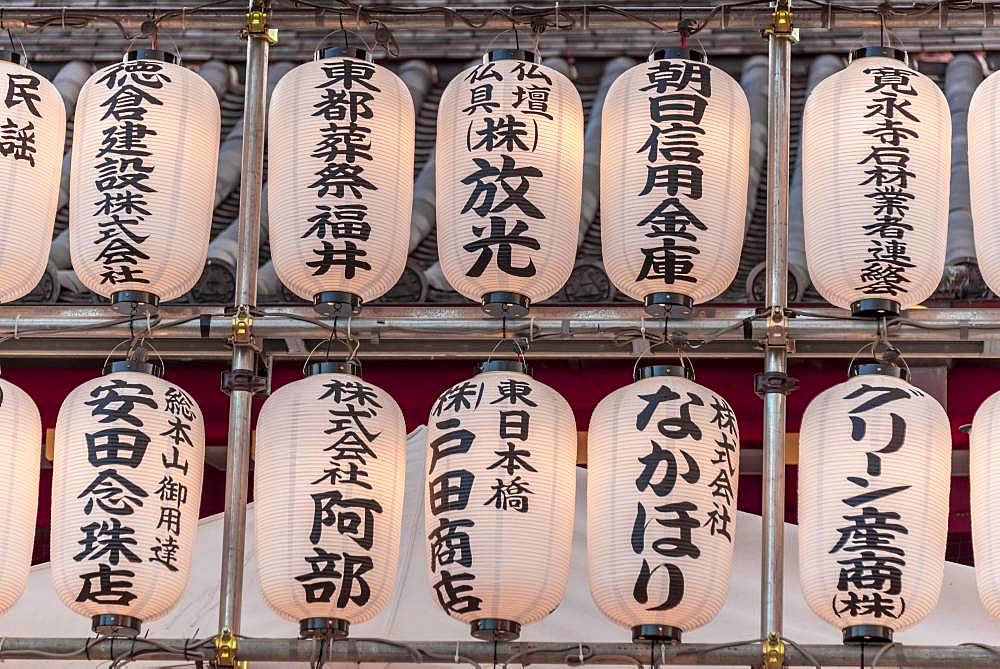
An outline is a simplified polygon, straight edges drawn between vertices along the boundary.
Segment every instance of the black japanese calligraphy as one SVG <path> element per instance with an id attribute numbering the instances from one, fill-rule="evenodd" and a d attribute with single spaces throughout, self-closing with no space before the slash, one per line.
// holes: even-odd
<path id="1" fill-rule="evenodd" d="M 908 292 L 907 270 L 914 267 L 905 236 L 914 228 L 904 220 L 916 197 L 909 189 L 918 175 L 910 169 L 910 142 L 920 136 L 913 126 L 921 122 L 910 108 L 918 93 L 911 80 L 919 75 L 914 71 L 900 67 L 881 66 L 864 69 L 863 73 L 871 77 L 871 86 L 865 92 L 873 95 L 864 117 L 872 119 L 874 124 L 863 132 L 875 142 L 856 163 L 863 168 L 864 177 L 858 184 L 871 187 L 864 195 L 871 200 L 873 221 L 861 227 L 869 238 L 868 255 L 861 270 L 859 290 L 864 294 L 893 298 Z"/>
<path id="2" fill-rule="evenodd" d="M 646 139 L 636 152 L 646 159 L 646 180 L 637 195 L 663 194 L 652 210 L 637 225 L 647 229 L 644 236 L 655 241 L 655 245 L 641 246 L 642 264 L 636 278 L 639 282 L 652 279 L 667 285 L 698 282 L 694 272 L 696 258 L 700 253 L 697 243 L 699 233 L 709 229 L 687 205 L 703 198 L 702 150 L 699 146 L 699 137 L 706 133 L 701 123 L 712 95 L 711 69 L 707 64 L 686 60 L 658 60 L 649 64 L 646 73 L 648 83 L 637 90 L 648 95 L 650 131 Z"/>

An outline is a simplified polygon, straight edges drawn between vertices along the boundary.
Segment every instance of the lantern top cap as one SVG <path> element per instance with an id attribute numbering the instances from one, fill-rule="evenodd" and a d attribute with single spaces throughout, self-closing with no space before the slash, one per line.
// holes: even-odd
<path id="1" fill-rule="evenodd" d="M 688 366 L 682 365 L 653 364 L 641 367 L 637 369 L 634 375 L 634 380 L 638 381 L 651 378 L 664 377 L 675 377 L 688 379 L 694 381 L 694 376 L 693 372 Z"/>
<path id="2" fill-rule="evenodd" d="M 872 375 L 889 376 L 898 378 L 904 381 L 908 381 L 910 376 L 908 370 L 902 367 L 876 362 L 870 362 L 866 363 L 856 363 L 852 364 L 849 375 L 851 377 Z"/>
<path id="3" fill-rule="evenodd" d="M 483 56 L 483 64 L 505 60 L 518 60 L 541 64 L 541 57 L 536 53 L 528 50 L 518 49 L 489 49 Z"/>
<path id="4" fill-rule="evenodd" d="M 10 50 L 0 49 L 0 61 L 7 61 L 23 67 L 27 67 L 27 61 L 23 54 Z"/>
<path id="5" fill-rule="evenodd" d="M 327 47 L 318 49 L 314 52 L 314 60 L 321 60 L 342 57 L 347 57 L 365 61 L 370 63 L 374 63 L 374 54 L 364 49 L 358 48 L 332 47 Z"/>
<path id="6" fill-rule="evenodd" d="M 125 54 L 124 61 L 127 62 L 139 60 L 149 60 L 160 61 L 172 64 L 179 64 L 180 60 L 177 55 L 166 51 L 155 49 L 143 49 L 130 50 Z"/>
<path id="7" fill-rule="evenodd" d="M 121 360 L 112 362 L 105 366 L 103 372 L 105 375 L 114 373 L 131 372 L 135 372 L 149 374 L 158 378 L 163 378 L 164 369 L 161 365 L 151 361 L 145 360 Z"/>
<path id="8" fill-rule="evenodd" d="M 492 372 L 515 372 L 531 376 L 531 369 L 526 363 L 520 360 L 490 360 L 476 365 L 476 371 L 478 374 Z"/>
<path id="9" fill-rule="evenodd" d="M 702 52 L 697 50 L 685 48 L 675 48 L 654 49 L 649 55 L 647 59 L 648 62 L 671 59 L 681 59 L 694 61 L 703 63 L 707 63 L 707 56 Z"/>
<path id="10" fill-rule="evenodd" d="M 341 374 L 359 377 L 360 379 L 362 370 L 360 361 L 353 359 L 340 361 L 319 361 L 311 363 L 305 368 L 305 377 L 322 374 Z"/>
<path id="11" fill-rule="evenodd" d="M 888 58 L 901 61 L 908 66 L 910 65 L 909 57 L 906 51 L 897 48 L 878 46 L 870 46 L 856 49 L 851 51 L 849 55 L 849 63 L 859 59 L 873 57 L 879 57 Z"/>

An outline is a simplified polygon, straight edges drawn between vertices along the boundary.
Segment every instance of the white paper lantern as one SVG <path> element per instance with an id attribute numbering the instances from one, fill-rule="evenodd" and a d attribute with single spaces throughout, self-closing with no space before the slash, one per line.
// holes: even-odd
<path id="1" fill-rule="evenodd" d="M 312 301 L 322 313 L 347 315 L 389 291 L 401 277 L 408 254 L 412 201 L 415 133 L 413 100 L 404 82 L 389 70 L 373 63 L 364 51 L 344 55 L 343 49 L 327 49 L 316 55 L 320 59 L 297 67 L 281 79 L 274 92 L 270 108 L 268 153 L 270 176 L 268 207 L 271 254 L 278 277 L 295 295 Z"/>
<path id="2" fill-rule="evenodd" d="M 971 100 L 968 115 L 968 152 L 970 197 L 974 236 L 978 267 L 985 282 L 994 293 L 1000 293 L 1000 261 L 994 251 L 1000 244 L 1000 200 L 997 196 L 1000 182 L 995 175 L 997 165 L 1000 164 L 1000 133 L 997 128 L 1000 118 L 997 108 L 1000 103 L 1000 79 L 995 72 L 984 80 L 976 89 Z"/>
<path id="3" fill-rule="evenodd" d="M 975 414 L 970 435 L 970 490 L 972 531 L 975 571 L 980 600 L 990 615 L 1000 619 L 1000 564 L 996 557 L 1000 538 L 1000 523 L 997 518 L 998 504 L 1000 497 L 1000 460 L 996 451 L 997 436 L 1000 432 L 1000 393 L 995 393 L 986 399 Z"/>
<path id="4" fill-rule="evenodd" d="M 945 95 L 933 81 L 905 64 L 903 53 L 893 49 L 860 49 L 849 66 L 819 83 L 806 101 L 802 135 L 804 236 L 809 274 L 818 292 L 831 303 L 861 315 L 893 314 L 929 298 L 941 280 L 945 260 L 950 185 L 951 119 Z"/>
<path id="5" fill-rule="evenodd" d="M 687 314 L 693 304 L 705 302 L 719 295 L 730 285 L 738 270 L 744 232 L 749 171 L 750 114 L 747 98 L 739 84 L 722 70 L 707 64 L 699 52 L 673 49 L 652 54 L 649 61 L 630 68 L 613 83 L 603 104 L 601 146 L 601 236 L 604 267 L 611 281 L 626 295 L 644 302 L 649 313 L 658 316 Z"/>
<path id="6" fill-rule="evenodd" d="M 644 368 L 639 381 L 613 392 L 598 404 L 592 416 L 588 436 L 587 560 L 590 589 L 595 603 L 611 621 L 631 629 L 634 640 L 680 641 L 681 634 L 711 622 L 725 602 L 732 560 L 735 530 L 739 435 L 735 414 L 725 399 L 684 376 L 684 368 L 661 365 Z"/>
<path id="7" fill-rule="evenodd" d="M 891 641 L 892 635 L 923 620 L 936 605 L 942 582 L 947 535 L 951 456 L 950 424 L 943 408 L 935 399 L 903 380 L 886 374 L 900 370 L 874 364 L 859 366 L 860 374 L 819 394 L 806 409 L 801 426 L 798 477 L 799 567 L 802 592 L 810 608 L 820 617 L 843 631 L 844 641 Z"/>
<path id="8" fill-rule="evenodd" d="M 0 508 L 4 509 L 0 521 L 0 573 L 4 574 L 0 582 L 0 613 L 5 612 L 15 604 L 24 591 L 32 558 L 39 487 L 39 457 L 42 440 L 42 430 L 39 412 L 34 402 L 23 390 L 0 378 L 0 473 Z"/>
<path id="9" fill-rule="evenodd" d="M 452 617 L 470 624 L 476 638 L 510 640 L 518 637 L 521 626 L 540 620 L 552 612 L 562 600 L 569 572 L 575 492 L 576 426 L 569 404 L 555 391 L 530 377 L 522 365 L 507 360 L 484 363 L 481 374 L 449 388 L 436 400 L 428 422 L 426 470 L 428 482 L 425 515 L 431 586 L 438 604 Z"/>
<path id="10" fill-rule="evenodd" d="M 154 366 L 131 362 L 113 363 L 110 373 L 80 385 L 63 401 L 56 424 L 53 469 L 51 546 L 51 572 L 56 593 L 68 608 L 92 619 L 95 632 L 131 636 L 137 633 L 141 624 L 162 617 L 179 601 L 188 579 L 198 525 L 205 443 L 203 419 L 199 407 L 184 390 L 146 371 Z"/>
<path id="11" fill-rule="evenodd" d="M 46 270 L 57 208 L 65 139 L 66 115 L 63 99 L 51 82 L 22 65 L 23 60 L 18 54 L 0 50 L 0 191 L 0 302 L 9 302 L 29 294 L 38 284 Z"/>
<path id="12" fill-rule="evenodd" d="M 440 263 L 448 283 L 467 298 L 482 302 L 485 311 L 496 316 L 523 317 L 530 305 L 554 295 L 570 276 L 576 255 L 581 205 L 583 165 L 583 116 L 581 99 L 575 87 L 563 74 L 536 62 L 534 54 L 522 51 L 490 51 L 481 64 L 462 71 L 450 82 L 440 100 L 437 124 L 436 165 L 437 235 Z"/>
<path id="13" fill-rule="evenodd" d="M 170 301 L 189 291 L 202 275 L 210 237 L 220 133 L 220 110 L 217 96 L 207 82 L 196 73 L 176 64 L 173 55 L 158 51 L 144 50 L 130 52 L 124 61 L 98 70 L 82 87 L 75 113 L 69 212 L 71 260 L 78 279 L 93 292 L 109 298 L 123 310 L 153 310 L 160 301 Z"/>
<path id="14" fill-rule="evenodd" d="M 255 528 L 258 581 L 267 603 L 282 617 L 300 622 L 302 636 L 347 636 L 349 624 L 368 621 L 386 605 L 395 581 L 401 529 L 406 453 L 406 430 L 402 413 L 390 394 L 356 376 L 359 368 L 341 363 L 315 363 L 308 377 L 282 387 L 265 402 L 258 421 L 255 463 Z"/>

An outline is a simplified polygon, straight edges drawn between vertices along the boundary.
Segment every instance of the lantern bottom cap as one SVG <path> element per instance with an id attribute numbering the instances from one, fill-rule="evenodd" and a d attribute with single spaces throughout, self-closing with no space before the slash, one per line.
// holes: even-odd
<path id="1" fill-rule="evenodd" d="M 362 299 L 357 295 L 344 291 L 324 291 L 313 295 L 313 307 L 320 314 L 329 317 L 347 317 L 361 312 Z"/>
<path id="2" fill-rule="evenodd" d="M 125 315 L 154 316 L 158 313 L 160 298 L 156 295 L 147 291 L 123 290 L 112 293 L 110 297 L 111 303 L 117 311 Z"/>
<path id="3" fill-rule="evenodd" d="M 889 627 L 878 625 L 855 625 L 843 628 L 843 641 L 845 644 L 856 643 L 876 643 L 887 644 L 892 642 L 893 636 L 893 630 Z"/>
<path id="4" fill-rule="evenodd" d="M 317 617 L 303 619 L 299 621 L 299 632 L 300 638 L 307 639 L 337 639 L 348 637 L 350 623 L 346 620 L 337 618 Z"/>
<path id="5" fill-rule="evenodd" d="M 692 298 L 683 294 L 663 292 L 658 292 L 644 296 L 644 311 L 650 316 L 658 318 L 684 318 L 691 314 L 694 304 Z"/>
<path id="6" fill-rule="evenodd" d="M 114 637 L 137 637 L 141 628 L 141 620 L 137 618 L 121 614 L 100 614 L 92 616 L 92 629 L 94 633 L 101 636 Z"/>
<path id="7" fill-rule="evenodd" d="M 520 624 L 510 620 L 490 618 L 476 620 L 471 623 L 471 635 L 475 638 L 487 641 L 513 641 L 519 638 L 521 629 Z"/>
<path id="8" fill-rule="evenodd" d="M 679 644 L 681 641 L 682 630 L 673 626 L 653 624 L 636 625 L 631 628 L 633 642 L 642 641 L 652 641 L 673 644 Z"/>
<path id="9" fill-rule="evenodd" d="M 878 298 L 867 298 L 855 302 L 850 305 L 852 316 L 864 318 L 877 318 L 899 316 L 901 311 L 899 303 L 893 300 Z"/>
<path id="10" fill-rule="evenodd" d="M 528 315 L 530 304 L 530 298 L 519 293 L 502 291 L 494 291 L 483 295 L 481 305 L 484 312 L 494 318 L 522 318 Z"/>

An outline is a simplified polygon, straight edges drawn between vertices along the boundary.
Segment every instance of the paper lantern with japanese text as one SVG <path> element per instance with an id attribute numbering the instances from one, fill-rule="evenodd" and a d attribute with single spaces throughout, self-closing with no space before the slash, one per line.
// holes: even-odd
<path id="1" fill-rule="evenodd" d="M 199 407 L 184 390 L 158 377 L 154 365 L 127 361 L 112 364 L 110 373 L 79 385 L 62 403 L 55 428 L 52 495 L 51 573 L 57 596 L 74 612 L 91 618 L 96 633 L 129 636 L 137 634 L 141 624 L 164 616 L 179 600 L 187 584 L 198 524 L 205 445 L 203 418 Z"/>
<path id="2" fill-rule="evenodd" d="M 802 147 L 804 237 L 809 274 L 816 289 L 827 301 L 860 315 L 896 314 L 929 298 L 939 284 L 944 268 L 949 206 L 951 135 L 951 116 L 945 96 L 935 82 L 905 63 L 905 54 L 894 49 L 872 48 L 858 50 L 849 66 L 819 82 L 807 100 L 803 118 Z"/>
<path id="3" fill-rule="evenodd" d="M 581 99 L 575 87 L 564 75 L 542 64 L 530 52 L 497 50 L 485 54 L 483 63 L 462 71 L 451 80 L 440 100 L 437 122 L 436 167 L 437 240 L 440 263 L 447 282 L 464 296 L 480 303 L 493 316 L 524 316 L 530 305 L 552 296 L 565 284 L 575 263 L 581 207 L 583 164 L 583 116 Z"/>
<path id="4" fill-rule="evenodd" d="M 808 406 L 801 424 L 798 473 L 799 569 L 802 592 L 812 611 L 841 630 L 845 641 L 891 641 L 892 635 L 923 620 L 936 605 L 942 582 L 947 537 L 951 455 L 950 423 L 944 410 L 934 398 L 899 377 L 899 368 L 876 364 L 856 366 L 857 375 L 819 394 Z"/>
<path id="5" fill-rule="evenodd" d="M 687 49 L 672 49 L 653 53 L 648 62 L 634 66 L 613 82 L 603 107 L 601 149 L 601 232 L 603 263 L 610 279 L 624 294 L 644 302 L 648 312 L 657 316 L 687 314 L 693 304 L 705 302 L 721 294 L 734 280 L 739 264 L 745 227 L 750 148 L 750 116 L 748 100 L 740 84 L 722 70 L 706 63 L 703 54 Z"/>
<path id="6" fill-rule="evenodd" d="M 91 291 L 110 299 L 124 311 L 152 312 L 160 302 L 176 299 L 191 289 L 203 273 L 211 230 L 220 133 L 220 109 L 217 95 L 202 76 L 177 64 L 174 55 L 154 50 L 131 51 L 123 61 L 100 69 L 81 88 L 75 114 L 69 206 L 70 248 L 73 267 L 79 280 Z"/>
<path id="7" fill-rule="evenodd" d="M 431 586 L 439 605 L 451 616 L 469 624 L 476 638 L 507 640 L 518 638 L 521 626 L 543 619 L 561 603 L 569 573 L 575 498 L 576 428 L 573 413 L 565 400 L 551 388 L 533 379 L 522 365 L 509 360 L 484 363 L 479 374 L 446 390 L 434 403 L 428 423 L 426 462 L 427 484 L 425 515 Z"/>
<path id="8" fill-rule="evenodd" d="M 9 302 L 29 294 L 38 284 L 46 270 L 57 208 L 65 139 L 66 113 L 63 100 L 53 83 L 22 65 L 22 57 L 10 51 L 0 51 L 0 179 L 0 267 L 0 302 Z"/>
<path id="9" fill-rule="evenodd" d="M 680 641 L 681 634 L 710 622 L 725 603 L 732 560 L 738 477 L 739 432 L 735 414 L 724 398 L 689 379 L 681 367 L 658 365 L 641 369 L 639 380 L 606 396 L 593 411 L 588 436 L 587 560 L 590 589 L 595 603 L 611 621 L 631 629 L 634 640 Z"/>
<path id="10" fill-rule="evenodd" d="M 42 428 L 38 407 L 22 389 L 0 378 L 0 475 L 0 508 L 4 509 L 0 521 L 0 571 L 3 575 L 0 585 L 0 613 L 5 612 L 15 604 L 23 592 L 26 585 L 33 552 L 39 484 L 39 451 L 42 441 Z"/>
<path id="11" fill-rule="evenodd" d="M 258 421 L 255 462 L 255 528 L 258 581 L 267 603 L 282 617 L 299 622 L 302 636 L 346 636 L 350 624 L 368 621 L 386 605 L 394 585 L 399 552 L 406 457 L 406 428 L 400 408 L 385 391 L 360 379 L 356 364 L 325 362 L 311 365 L 309 376 L 280 388 L 265 402 Z"/>
<path id="12" fill-rule="evenodd" d="M 984 280 L 994 293 L 1000 294 L 1000 261 L 994 251 L 1000 244 L 1000 199 L 997 195 L 1000 183 L 996 175 L 996 168 L 1000 161 L 1000 111 L 1000 76 L 996 71 L 977 86 L 970 103 L 968 114 L 968 164 L 970 199 L 977 264 Z"/>
<path id="13" fill-rule="evenodd" d="M 279 81 L 272 98 L 268 128 L 269 176 L 268 207 L 271 255 L 279 279 L 297 296 L 312 301 L 322 313 L 346 316 L 389 291 L 401 277 L 407 260 L 412 202 L 415 129 L 413 100 L 404 82 L 390 70 L 375 64 L 364 51 L 345 53 L 343 49 L 323 49 L 314 61 L 298 66 Z"/>
<path id="14" fill-rule="evenodd" d="M 1000 431 L 1000 393 L 995 393 L 986 399 L 975 414 L 970 435 L 970 490 L 972 531 L 975 571 L 980 600 L 989 614 L 995 618 L 1000 618 L 1000 566 L 996 557 L 1000 539 L 1000 522 L 997 517 L 1000 497 L 1000 459 L 996 451 L 997 436 Z"/>

